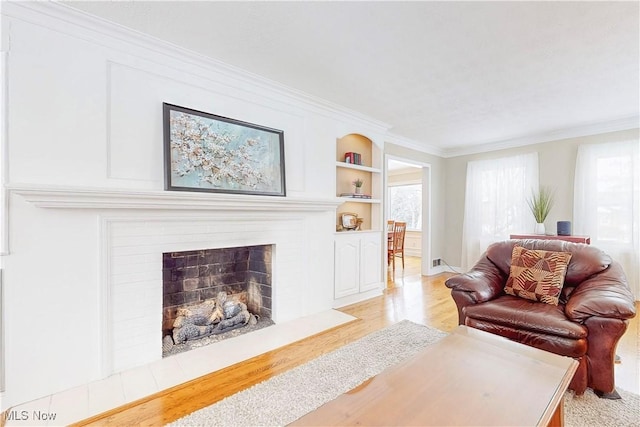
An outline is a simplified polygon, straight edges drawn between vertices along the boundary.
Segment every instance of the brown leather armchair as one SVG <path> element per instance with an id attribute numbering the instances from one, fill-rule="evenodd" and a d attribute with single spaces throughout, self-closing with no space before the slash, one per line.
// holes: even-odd
<path id="1" fill-rule="evenodd" d="M 615 353 L 617 343 L 626 330 L 630 319 L 636 315 L 634 299 L 621 266 L 602 251 L 589 245 L 553 240 L 509 240 L 491 245 L 472 269 L 466 273 L 449 278 L 446 283 L 458 308 L 459 323 L 499 335 L 518 342 L 575 359 L 580 363 L 569 387 L 580 395 L 590 386 L 601 398 L 620 398 L 615 389 L 614 371 Z M 567 270 L 558 306 L 505 294 L 504 287 L 509 276 L 513 247 L 517 244 L 528 249 L 568 252 L 572 254 Z"/>

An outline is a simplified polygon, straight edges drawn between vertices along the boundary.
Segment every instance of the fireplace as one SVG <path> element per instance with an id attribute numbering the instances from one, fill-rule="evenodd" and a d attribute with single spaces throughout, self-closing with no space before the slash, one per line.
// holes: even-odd
<path id="1" fill-rule="evenodd" d="M 163 357 L 162 327 L 163 321 L 163 254 L 185 251 L 198 251 L 209 248 L 227 248 L 264 245 L 272 245 L 272 263 L 271 318 L 278 326 L 331 308 L 333 300 L 333 270 L 326 267 L 333 264 L 333 234 L 325 232 L 334 227 L 335 198 L 325 202 L 307 199 L 227 196 L 207 197 L 179 192 L 155 192 L 134 194 L 81 192 L 60 195 L 56 192 L 22 192 L 38 207 L 74 209 L 79 206 L 105 210 L 99 221 L 99 294 L 101 302 L 97 314 L 100 333 L 97 344 L 102 377 L 161 361 Z M 240 340 L 226 339 L 217 344 L 228 346 Z"/>
<path id="2" fill-rule="evenodd" d="M 174 354 L 267 326 L 272 325 L 272 261 L 273 245 L 247 246 L 163 253 L 163 298 L 162 321 L 163 357 Z"/>

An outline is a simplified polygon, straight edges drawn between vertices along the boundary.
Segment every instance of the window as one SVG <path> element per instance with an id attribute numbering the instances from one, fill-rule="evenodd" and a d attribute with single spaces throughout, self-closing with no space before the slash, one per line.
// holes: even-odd
<path id="1" fill-rule="evenodd" d="M 621 263 L 636 298 L 640 296 L 640 185 L 640 144 L 637 140 L 598 144 L 583 144 L 578 149 L 574 187 L 574 232 L 578 235 L 590 235 L 592 244 L 605 251 L 614 259 Z"/>
<path id="2" fill-rule="evenodd" d="M 468 269 L 476 263 L 484 251 L 491 243 L 509 238 L 509 234 L 529 232 L 533 230 L 535 222 L 526 201 L 532 190 L 538 189 L 538 153 L 495 159 L 468 162 L 467 167 L 464 222 L 463 226 L 462 265 Z"/>
<path id="3" fill-rule="evenodd" d="M 632 204 L 633 200 L 630 196 L 632 191 L 632 164 L 630 156 L 623 156 L 613 155 L 597 158 L 595 172 L 598 177 L 594 197 L 597 203 L 596 212 L 597 217 L 595 223 L 595 238 L 599 241 L 618 242 L 626 244 L 631 243 L 632 233 Z"/>
<path id="4" fill-rule="evenodd" d="M 390 219 L 407 223 L 407 228 L 411 230 L 421 230 L 422 222 L 422 184 L 405 184 L 403 185 L 395 185 L 389 187 L 389 204 L 390 208 L 389 217 Z"/>

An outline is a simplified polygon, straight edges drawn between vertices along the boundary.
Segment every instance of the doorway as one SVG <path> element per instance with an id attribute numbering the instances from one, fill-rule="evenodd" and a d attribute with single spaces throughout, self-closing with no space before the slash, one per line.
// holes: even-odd
<path id="1" fill-rule="evenodd" d="M 405 240 L 405 255 L 421 259 L 421 275 L 428 275 L 430 271 L 430 214 L 430 165 L 386 154 L 385 183 L 385 219 L 407 222 L 407 230 Z"/>

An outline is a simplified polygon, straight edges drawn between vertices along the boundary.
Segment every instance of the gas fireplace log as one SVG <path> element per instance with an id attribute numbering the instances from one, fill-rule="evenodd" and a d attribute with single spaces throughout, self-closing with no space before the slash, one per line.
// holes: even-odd
<path id="1" fill-rule="evenodd" d="M 189 340 L 199 339 L 213 334 L 217 334 L 232 330 L 250 324 L 255 324 L 257 321 L 257 317 L 249 312 L 245 303 L 240 301 L 243 296 L 228 295 L 224 292 L 220 292 L 215 300 L 209 300 L 197 305 L 178 309 L 176 319 L 173 326 L 173 340 L 175 344 L 179 344 Z M 244 298 L 246 301 L 246 292 Z"/>

